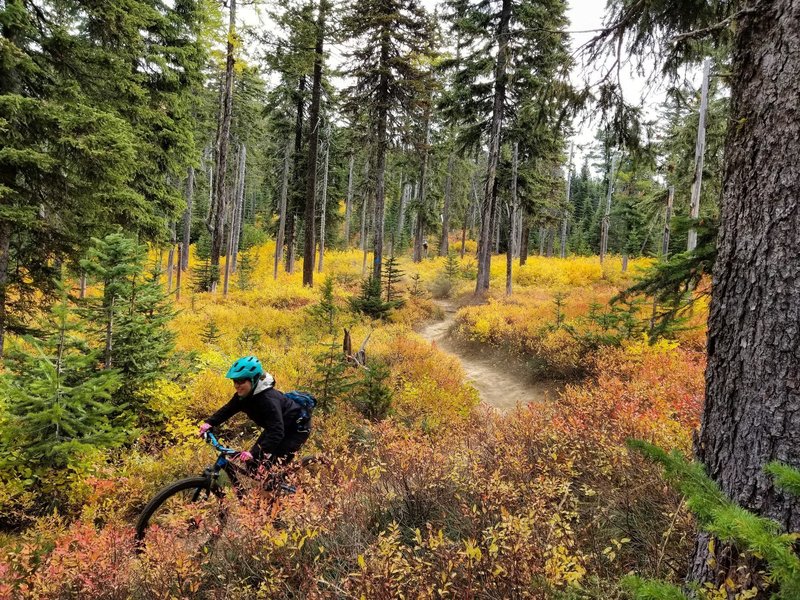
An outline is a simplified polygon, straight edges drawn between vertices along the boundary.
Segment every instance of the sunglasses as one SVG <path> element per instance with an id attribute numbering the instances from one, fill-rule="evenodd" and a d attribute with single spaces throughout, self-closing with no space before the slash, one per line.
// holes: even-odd
<path id="1" fill-rule="evenodd" d="M 248 378 L 237 378 L 232 380 L 234 385 L 234 386 L 238 386 L 250 381 L 250 379 Z"/>

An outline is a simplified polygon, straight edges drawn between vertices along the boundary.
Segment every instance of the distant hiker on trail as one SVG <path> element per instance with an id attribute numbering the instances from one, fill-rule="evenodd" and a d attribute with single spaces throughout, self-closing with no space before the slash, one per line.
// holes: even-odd
<path id="1" fill-rule="evenodd" d="M 202 438 L 211 429 L 222 424 L 239 412 L 243 412 L 263 430 L 252 449 L 241 453 L 239 457 L 253 473 L 262 467 L 267 470 L 274 465 L 285 465 L 291 462 L 295 454 L 306 441 L 310 433 L 310 411 L 293 399 L 292 392 L 285 395 L 275 388 L 275 378 L 264 370 L 259 360 L 254 356 L 246 356 L 235 361 L 225 376 L 233 381 L 235 392 L 231 400 L 210 417 L 200 426 L 199 434 Z"/>
<path id="2" fill-rule="evenodd" d="M 428 241 L 426 240 L 424 240 L 422 244 L 422 246 L 424 253 L 424 257 L 427 258 L 428 254 Z"/>

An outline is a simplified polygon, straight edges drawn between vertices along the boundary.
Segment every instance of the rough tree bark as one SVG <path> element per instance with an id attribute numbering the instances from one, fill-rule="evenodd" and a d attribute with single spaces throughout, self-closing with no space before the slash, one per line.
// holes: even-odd
<path id="1" fill-rule="evenodd" d="M 378 109 L 377 114 L 376 184 L 375 201 L 373 221 L 373 249 L 374 247 L 372 277 L 380 280 L 382 272 L 382 261 L 384 230 L 385 198 L 385 164 L 388 141 L 387 129 L 388 125 L 388 109 L 390 101 L 389 74 L 391 68 L 389 64 L 390 42 L 390 35 L 384 33 L 381 37 L 379 69 L 381 73 L 379 79 L 376 101 Z"/>
<path id="2" fill-rule="evenodd" d="M 345 212 L 344 223 L 344 235 L 345 249 L 348 249 L 350 245 L 350 225 L 352 213 L 353 187 L 353 172 L 354 168 L 355 154 L 351 153 L 349 161 L 348 178 Z"/>
<path id="3" fill-rule="evenodd" d="M 329 124 L 327 130 L 325 152 L 325 156 L 323 164 L 323 178 L 320 201 L 321 205 L 319 251 L 318 272 L 322 273 L 323 269 L 325 246 L 326 224 L 327 191 L 328 181 L 329 157 L 330 151 L 331 133 Z"/>
<path id="4" fill-rule="evenodd" d="M 696 141 L 694 174 L 691 192 L 690 215 L 693 221 L 699 219 L 699 208 L 702 183 L 705 149 L 706 127 L 706 116 L 708 105 L 708 92 L 711 60 L 707 57 L 704 62 L 703 77 L 701 89 L 701 101 L 699 113 L 698 131 Z M 691 251 L 696 248 L 697 238 L 697 230 L 693 227 L 688 231 L 687 250 Z"/>
<path id="5" fill-rule="evenodd" d="M 244 203 L 246 176 L 246 163 L 247 153 L 245 144 L 240 144 L 240 158 L 239 162 L 237 184 L 234 208 L 233 229 L 231 233 L 233 237 L 232 254 L 231 273 L 235 273 L 237 268 L 238 253 L 240 244 L 244 212 Z"/>
<path id="6" fill-rule="evenodd" d="M 509 59 L 509 26 L 511 15 L 511 0 L 503 0 L 498 31 L 498 48 L 494 76 L 494 91 L 493 110 L 487 164 L 487 174 L 485 183 L 483 203 L 481 209 L 482 216 L 478 247 L 478 268 L 476 286 L 476 295 L 483 295 L 489 288 L 490 277 L 492 218 L 496 197 L 496 175 L 500 151 L 500 144 L 506 88 L 507 70 Z"/>
<path id="7" fill-rule="evenodd" d="M 305 99 L 306 79 L 302 75 L 299 80 L 296 95 L 296 109 L 293 170 L 292 179 L 292 197 L 289 208 L 287 208 L 286 239 L 286 270 L 289 274 L 294 272 L 295 260 L 296 212 L 299 201 L 302 182 L 302 161 L 303 121 L 305 106 Z"/>
<path id="8" fill-rule="evenodd" d="M 282 170 L 280 199 L 279 204 L 279 225 L 276 240 L 275 256 L 273 274 L 273 278 L 277 280 L 278 266 L 282 261 L 283 255 L 283 247 L 286 230 L 288 184 L 289 162 L 290 149 L 288 141 L 284 153 L 283 167 Z"/>
<path id="9" fill-rule="evenodd" d="M 612 156 L 608 178 L 607 192 L 605 209 L 603 215 L 601 225 L 600 257 L 600 262 L 603 263 L 608 246 L 608 242 L 611 206 L 613 191 L 613 185 L 615 173 L 615 168 L 616 156 Z"/>
<path id="10" fill-rule="evenodd" d="M 523 217 L 521 228 L 522 226 L 520 246 L 520 255 L 519 262 L 520 266 L 525 265 L 529 254 L 530 226 L 527 219 Z"/>
<path id="11" fill-rule="evenodd" d="M 572 164 L 574 144 L 571 144 L 568 166 L 568 171 L 566 187 L 566 201 L 563 213 L 561 229 L 560 252 L 560 258 L 565 258 L 566 254 L 566 246 L 569 210 L 571 199 Z"/>
<path id="12" fill-rule="evenodd" d="M 754 11 L 738 20 L 734 44 L 730 126 L 726 141 L 718 254 L 714 267 L 708 334 L 708 362 L 706 374 L 706 400 L 695 451 L 710 475 L 732 499 L 749 510 L 776 520 L 786 531 L 800 531 L 800 499 L 776 490 L 762 468 L 772 459 L 800 467 L 800 260 L 800 161 L 800 4 L 795 0 L 757 0 L 749 4 Z M 707 563 L 707 539 L 699 538 L 689 578 L 699 580 L 715 579 Z"/>
<path id="13" fill-rule="evenodd" d="M 413 262 L 420 262 L 423 257 L 423 252 L 425 221 L 425 211 L 428 171 L 429 141 L 430 143 L 430 110 L 428 107 L 424 114 L 424 126 L 425 136 L 421 159 L 420 175 L 415 224 Z"/>
<path id="14" fill-rule="evenodd" d="M 315 235 L 316 231 L 316 205 L 318 153 L 320 121 L 321 83 L 322 77 L 325 22 L 327 6 L 326 0 L 319 1 L 316 29 L 316 41 L 309 123 L 309 140 L 304 225 L 303 286 L 313 286 L 313 279 L 316 243 Z"/>
<path id="15" fill-rule="evenodd" d="M 187 205 L 183 215 L 182 224 L 182 242 L 184 250 L 181 255 L 180 265 L 180 269 L 184 271 L 188 271 L 188 259 L 191 236 L 191 220 L 193 204 L 194 190 L 194 166 L 188 167 L 186 191 Z"/>
<path id="16" fill-rule="evenodd" d="M 396 233 L 395 237 L 396 243 L 401 244 L 403 231 L 405 224 L 405 214 L 409 201 L 413 184 L 408 182 L 403 183 L 401 178 L 401 192 L 399 212 Z"/>
<path id="17" fill-rule="evenodd" d="M 514 241 L 516 237 L 515 229 L 517 221 L 516 215 L 518 202 L 517 193 L 518 159 L 518 144 L 516 141 L 513 146 L 512 162 L 511 195 L 509 215 L 508 240 L 506 258 L 506 295 L 512 295 L 512 272 L 514 249 Z"/>
<path id="18" fill-rule="evenodd" d="M 226 210 L 226 176 L 229 141 L 232 116 L 233 86 L 235 57 L 234 50 L 236 8 L 236 0 L 230 0 L 228 37 L 226 48 L 226 70 L 221 97 L 220 116 L 216 140 L 216 162 L 215 167 L 216 177 L 213 201 L 207 226 L 211 235 L 211 253 L 210 257 L 211 273 L 209 291 L 215 291 L 219 274 L 219 266 L 222 250 L 224 222 Z"/>

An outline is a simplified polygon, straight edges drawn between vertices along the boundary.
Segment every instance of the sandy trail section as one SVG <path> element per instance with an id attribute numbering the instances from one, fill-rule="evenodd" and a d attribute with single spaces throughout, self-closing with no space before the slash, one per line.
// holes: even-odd
<path id="1" fill-rule="evenodd" d="M 459 359 L 469 381 L 478 391 L 483 402 L 503 413 L 513 409 L 518 405 L 544 402 L 554 399 L 562 386 L 561 382 L 532 380 L 521 362 L 509 359 L 493 349 L 484 350 L 467 347 L 457 343 L 450 337 L 449 331 L 455 319 L 456 307 L 448 303 L 439 303 L 445 314 L 445 319 L 428 323 L 419 332 L 422 337 L 434 344 L 440 349 Z"/>

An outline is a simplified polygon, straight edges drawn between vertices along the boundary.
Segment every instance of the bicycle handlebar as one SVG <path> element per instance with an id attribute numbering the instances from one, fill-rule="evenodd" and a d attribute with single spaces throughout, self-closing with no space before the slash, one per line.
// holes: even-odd
<path id="1" fill-rule="evenodd" d="M 241 451 L 229 448 L 222 445 L 212 433 L 208 432 L 203 434 L 203 437 L 207 443 L 211 444 L 216 450 L 224 454 L 232 456 L 239 455 Z"/>

